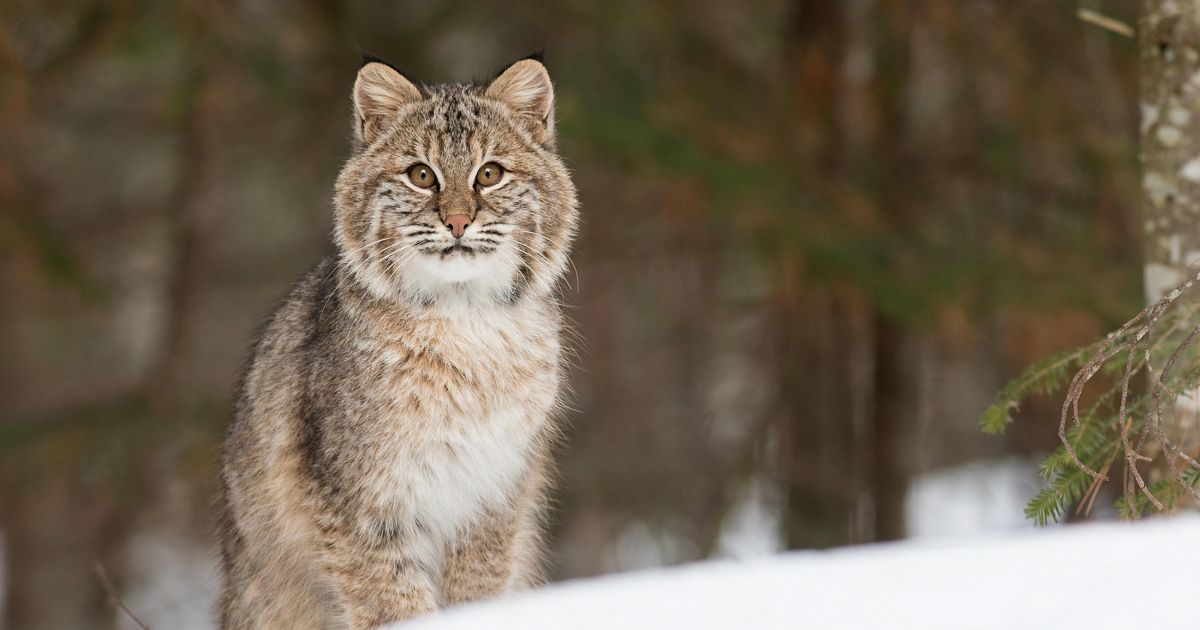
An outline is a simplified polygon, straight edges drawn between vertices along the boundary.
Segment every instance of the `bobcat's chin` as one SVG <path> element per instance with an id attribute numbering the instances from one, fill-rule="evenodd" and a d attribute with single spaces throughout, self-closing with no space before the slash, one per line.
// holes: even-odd
<path id="1" fill-rule="evenodd" d="M 435 253 L 423 253 L 412 258 L 409 271 L 405 278 L 410 287 L 424 294 L 437 294 L 449 290 L 466 290 L 483 294 L 505 294 L 510 291 L 517 272 L 511 258 L 494 249 L 486 252 L 468 243 L 448 245 Z"/>

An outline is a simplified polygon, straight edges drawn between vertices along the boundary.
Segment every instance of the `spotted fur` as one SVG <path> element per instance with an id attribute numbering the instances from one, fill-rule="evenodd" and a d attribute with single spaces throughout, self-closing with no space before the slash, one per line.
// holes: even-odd
<path id="1" fill-rule="evenodd" d="M 545 500 L 546 469 L 562 375 L 561 317 L 555 296 L 577 223 L 575 189 L 554 147 L 553 90 L 539 58 L 515 63 L 488 85 L 444 85 L 419 89 L 387 64 L 371 61 L 361 69 L 354 89 L 356 149 L 336 180 L 334 228 L 337 255 L 320 263 L 301 280 L 271 319 L 256 346 L 224 448 L 223 548 L 225 579 L 220 611 L 222 628 L 367 628 L 455 604 L 524 589 L 539 581 L 539 515 Z M 439 185 L 423 190 L 408 179 L 408 169 L 419 162 L 433 168 Z M 504 167 L 502 180 L 487 188 L 476 185 L 476 170 L 489 161 Z M 457 241 L 445 223 L 454 214 L 468 214 L 471 222 Z"/>

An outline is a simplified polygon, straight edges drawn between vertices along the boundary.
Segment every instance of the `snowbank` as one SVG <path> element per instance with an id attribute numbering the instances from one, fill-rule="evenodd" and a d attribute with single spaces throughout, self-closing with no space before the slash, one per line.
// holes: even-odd
<path id="1" fill-rule="evenodd" d="M 1120 523 L 1078 526 L 953 542 L 912 541 L 819 552 L 800 552 L 745 562 L 719 561 L 563 583 L 505 600 L 456 608 L 392 628 L 407 630 L 446 630 L 488 628 L 562 628 L 567 630 L 712 629 L 892 629 L 949 630 L 1038 628 L 1098 630 L 1104 628 L 1195 628 L 1200 617 L 1200 517 L 1190 516 L 1131 525 Z"/>

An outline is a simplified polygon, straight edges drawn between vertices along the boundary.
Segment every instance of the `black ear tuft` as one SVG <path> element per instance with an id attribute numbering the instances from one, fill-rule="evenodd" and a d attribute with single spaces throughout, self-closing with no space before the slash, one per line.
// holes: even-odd
<path id="1" fill-rule="evenodd" d="M 380 63 L 390 68 L 400 74 L 406 76 L 405 73 L 392 63 L 377 56 L 359 47 L 357 49 L 361 56 L 362 61 L 361 62 L 360 68 L 372 63 Z"/>
<path id="2" fill-rule="evenodd" d="M 475 85 L 485 85 L 496 79 L 518 62 L 526 60 L 533 60 L 545 66 L 544 57 L 545 49 L 543 48 L 524 57 L 517 59 L 506 65 L 498 71 L 493 74 L 488 80 L 484 81 L 475 80 Z"/>

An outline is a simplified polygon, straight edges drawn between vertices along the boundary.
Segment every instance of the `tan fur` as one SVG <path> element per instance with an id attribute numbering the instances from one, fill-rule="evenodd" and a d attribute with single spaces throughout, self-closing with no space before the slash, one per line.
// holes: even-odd
<path id="1" fill-rule="evenodd" d="M 553 91 L 541 62 L 526 60 L 511 66 L 489 86 L 436 86 L 422 91 L 386 65 L 369 62 L 360 72 L 354 90 L 356 152 L 337 179 L 335 202 L 336 258 L 325 260 L 301 280 L 262 332 L 244 383 L 235 420 L 228 431 L 224 456 L 223 550 L 225 581 L 220 610 L 222 628 L 368 628 L 456 603 L 496 596 L 536 585 L 540 575 L 540 522 L 562 373 L 561 316 L 554 296 L 578 220 L 574 188 L 553 146 Z M 420 162 L 438 173 L 439 186 L 424 191 L 407 180 L 407 169 Z M 498 162 L 507 174 L 488 189 L 475 184 L 475 171 L 486 162 Z M 444 223 L 450 214 L 467 214 L 472 222 L 457 243 Z"/>

